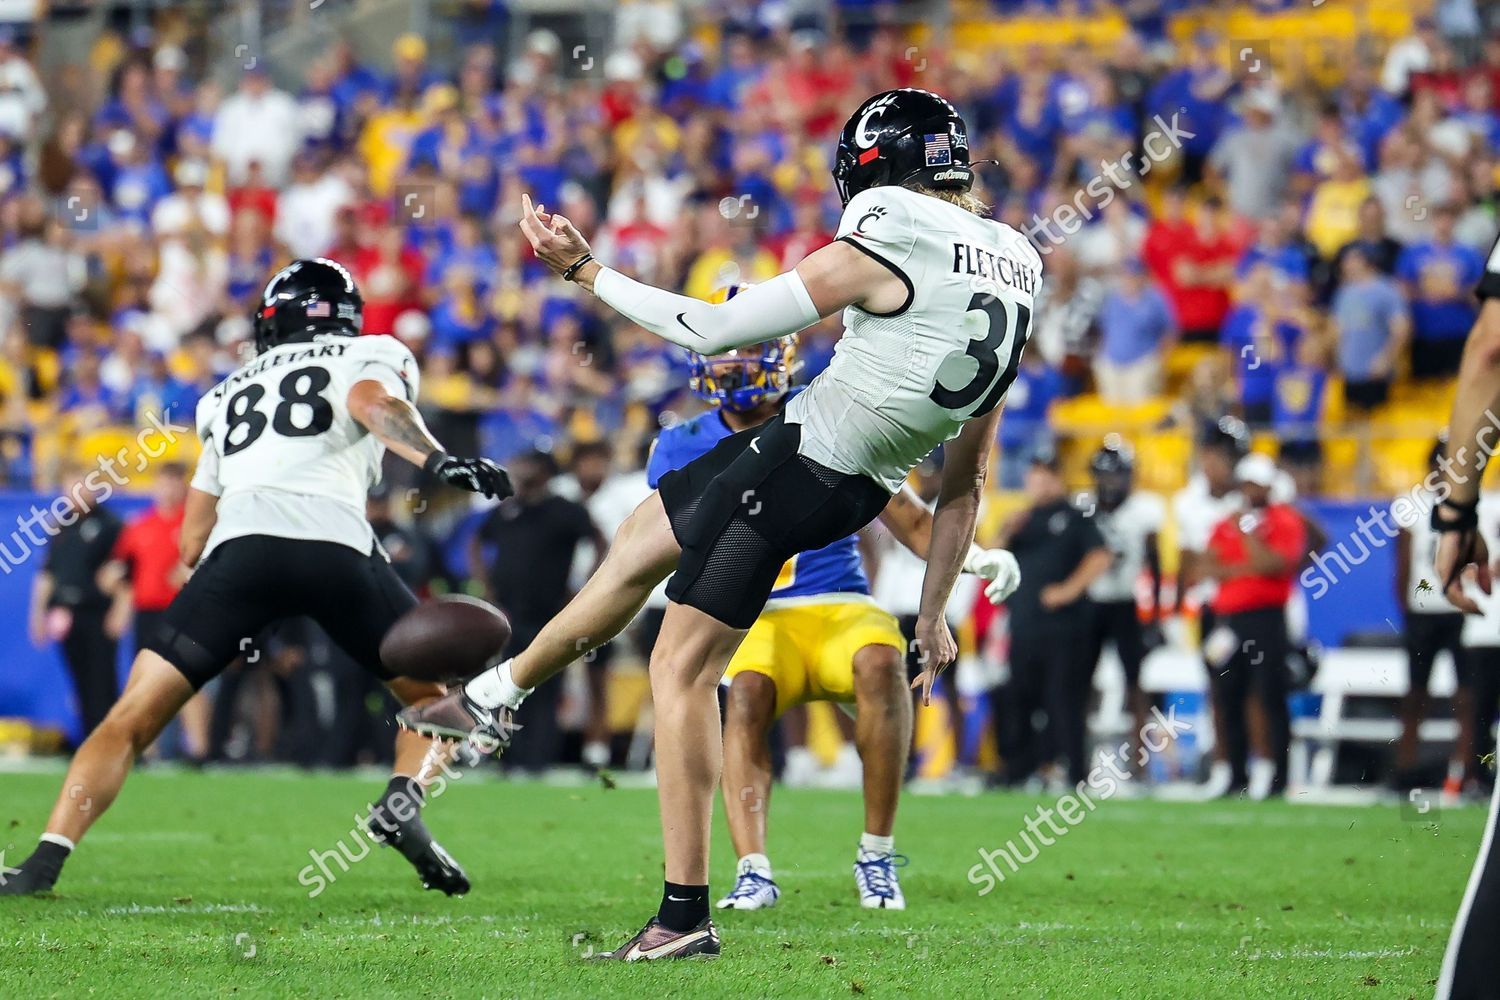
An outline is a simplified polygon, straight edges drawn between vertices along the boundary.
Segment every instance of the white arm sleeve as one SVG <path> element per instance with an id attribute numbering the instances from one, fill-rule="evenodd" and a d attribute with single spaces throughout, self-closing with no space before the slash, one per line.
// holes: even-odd
<path id="1" fill-rule="evenodd" d="M 714 304 L 652 287 L 606 267 L 595 278 L 594 293 L 602 301 L 632 321 L 668 341 L 705 356 L 790 335 L 816 323 L 820 317 L 800 276 L 793 270 L 740 292 L 723 304 Z"/>

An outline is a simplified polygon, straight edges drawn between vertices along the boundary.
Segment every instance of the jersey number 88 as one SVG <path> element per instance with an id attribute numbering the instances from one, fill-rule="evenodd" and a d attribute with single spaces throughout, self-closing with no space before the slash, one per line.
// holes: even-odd
<path id="1" fill-rule="evenodd" d="M 288 373 L 278 385 L 279 399 L 269 418 L 257 408 L 266 395 L 266 387 L 252 382 L 229 399 L 226 410 L 227 424 L 223 452 L 224 456 L 232 455 L 250 446 L 264 433 L 268 425 L 276 433 L 285 437 L 307 437 L 322 434 L 331 428 L 334 417 L 333 405 L 320 394 L 331 385 L 331 376 L 324 367 L 308 366 Z M 297 417 L 306 417 L 306 423 L 299 423 Z M 236 439 L 242 427 L 245 433 Z"/>

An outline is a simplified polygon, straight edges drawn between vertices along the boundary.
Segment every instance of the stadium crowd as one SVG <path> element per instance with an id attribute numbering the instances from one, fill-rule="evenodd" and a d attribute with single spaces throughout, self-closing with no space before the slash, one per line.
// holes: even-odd
<path id="1" fill-rule="evenodd" d="M 835 9 L 752 3 L 712 33 L 672 2 L 628 5 L 598 59 L 539 29 L 503 50 L 478 12 L 458 25 L 459 48 L 440 60 L 416 34 L 377 54 L 338 40 L 298 68 L 249 61 L 230 87 L 200 44 L 176 32 L 116 33 L 47 89 L 32 62 L 34 38 L 0 31 L 0 478 L 11 487 L 51 489 L 75 472 L 92 433 L 168 413 L 187 423 L 198 396 L 241 361 L 250 334 L 246 318 L 268 274 L 289 258 L 326 256 L 347 266 L 363 288 L 365 333 L 402 338 L 422 359 L 424 414 L 449 447 L 536 467 L 594 457 L 616 478 L 635 476 L 655 430 L 694 411 L 686 356 L 546 277 L 516 227 L 522 191 L 595 236 L 595 253 L 620 269 L 697 296 L 773 276 L 831 238 L 839 216 L 827 165 L 844 111 L 878 89 L 916 85 L 948 95 L 966 117 L 995 216 L 1030 234 L 1048 256 L 1035 330 L 1001 427 L 998 486 L 1015 491 L 1054 444 L 1057 406 L 1083 397 L 1120 409 L 1166 400 L 1161 421 L 1198 440 L 1231 415 L 1272 436 L 1302 492 L 1318 492 L 1328 414 L 1373 415 L 1409 391 L 1446 392 L 1476 310 L 1471 291 L 1500 220 L 1500 29 L 1457 0 L 1325 78 L 1273 72 L 1210 27 L 1171 31 L 1165 2 L 1125 6 L 1128 28 L 1106 48 L 1030 45 L 992 54 L 911 43 L 903 26 L 842 22 Z M 492 589 L 465 556 L 465 509 L 419 482 L 398 479 L 372 504 L 415 587 Z M 826 366 L 841 328 L 835 317 L 801 336 L 802 381 Z"/>

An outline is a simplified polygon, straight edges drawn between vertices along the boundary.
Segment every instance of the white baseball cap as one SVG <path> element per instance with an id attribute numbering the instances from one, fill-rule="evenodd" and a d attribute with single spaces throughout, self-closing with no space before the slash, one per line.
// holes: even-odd
<path id="1" fill-rule="evenodd" d="M 1275 461 L 1269 456 L 1262 453 L 1251 453 L 1240 459 L 1235 468 L 1235 477 L 1238 482 L 1253 484 L 1269 489 L 1273 486 L 1279 471 Z"/>

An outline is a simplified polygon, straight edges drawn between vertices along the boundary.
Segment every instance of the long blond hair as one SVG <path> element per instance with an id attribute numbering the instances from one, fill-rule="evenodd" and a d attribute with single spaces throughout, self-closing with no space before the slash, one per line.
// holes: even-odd
<path id="1" fill-rule="evenodd" d="M 989 217 L 991 208 L 970 190 L 946 189 L 933 188 L 923 185 L 913 185 L 912 190 L 947 202 L 981 217 Z"/>

